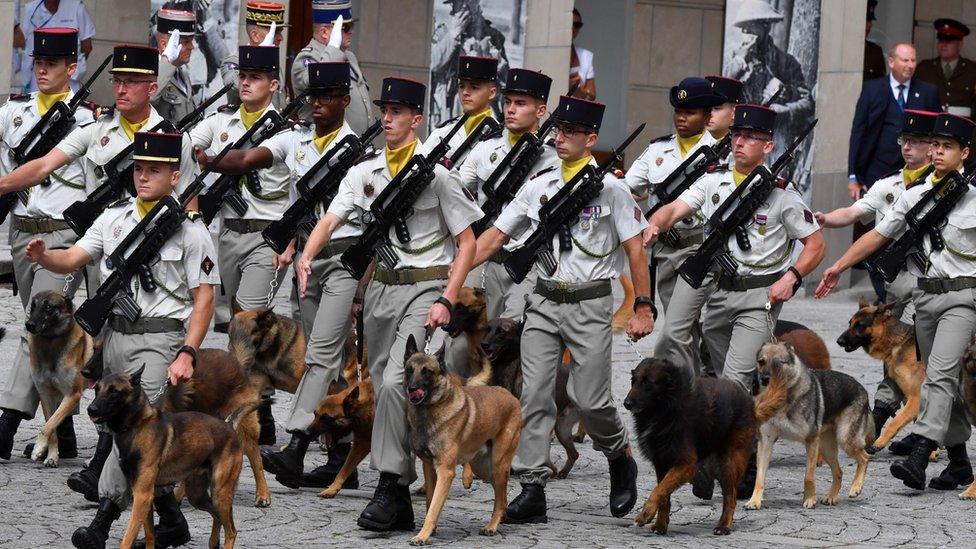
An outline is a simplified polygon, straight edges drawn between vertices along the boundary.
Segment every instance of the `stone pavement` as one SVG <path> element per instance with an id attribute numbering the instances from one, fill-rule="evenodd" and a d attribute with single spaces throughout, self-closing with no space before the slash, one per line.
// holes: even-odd
<path id="1" fill-rule="evenodd" d="M 889 547 L 896 545 L 924 546 L 971 545 L 974 503 L 957 499 L 957 492 L 912 491 L 890 476 L 887 469 L 893 458 L 886 450 L 873 457 L 865 489 L 857 500 L 845 497 L 854 471 L 853 459 L 841 456 L 845 476 L 841 498 L 835 507 L 801 508 L 804 457 L 801 444 L 781 441 L 777 445 L 768 478 L 763 510 L 747 512 L 739 502 L 731 537 L 715 537 L 710 534 L 720 512 L 720 497 L 706 503 L 696 499 L 688 486 L 680 489 L 673 499 L 671 529 L 663 538 L 633 526 L 632 517 L 614 520 L 607 511 L 608 476 L 605 458 L 593 451 L 589 440 L 579 446 L 582 455 L 568 479 L 550 482 L 547 492 L 550 508 L 548 525 L 502 525 L 496 538 L 487 539 L 477 534 L 490 515 L 491 489 L 478 481 L 470 492 L 455 482 L 432 544 L 462 547 L 557 547 L 578 546 L 609 547 L 678 545 L 690 547 L 855 546 Z M 378 475 L 364 464 L 359 467 L 362 489 L 341 492 L 337 500 L 318 499 L 316 490 L 292 491 L 271 480 L 273 504 L 264 510 L 253 507 L 254 483 L 249 466 L 245 465 L 234 505 L 239 547 L 372 547 L 405 546 L 410 536 L 404 533 L 384 535 L 361 531 L 354 521 L 370 496 Z M 82 459 L 63 460 L 58 469 L 49 469 L 20 457 L 24 445 L 35 437 L 42 421 L 35 419 L 22 425 L 16 440 L 14 460 L 0 464 L 0 548 L 69 547 L 72 530 L 91 519 L 95 508 L 65 486 L 65 476 L 82 465 Z M 856 306 L 857 296 L 871 292 L 867 285 L 821 301 L 799 297 L 785 306 L 782 318 L 801 322 L 821 333 L 830 349 L 833 367 L 857 377 L 872 394 L 881 378 L 881 366 L 861 351 L 846 353 L 834 343 Z M 0 377 L 6 377 L 22 328 L 23 312 L 8 290 L 0 289 L 0 324 L 9 330 L 0 347 Z M 621 403 L 629 385 L 629 373 L 639 357 L 622 336 L 615 337 L 613 393 Z M 191 547 L 203 547 L 209 534 L 210 516 L 184 505 L 194 538 Z M 76 424 L 82 456 L 91 456 L 96 437 L 91 422 L 79 415 Z M 639 507 L 654 485 L 651 465 L 639 458 Z M 280 443 L 288 436 L 281 427 L 290 405 L 290 395 L 279 393 L 275 409 Z M 831 475 L 824 465 L 817 472 L 819 494 L 825 493 Z M 205 346 L 226 347 L 226 336 L 211 333 Z M 312 450 L 306 461 L 308 468 L 324 462 L 324 454 Z M 117 544 L 129 516 L 126 512 L 113 531 Z M 553 456 L 558 465 L 565 458 L 561 446 L 553 444 Z M 644 354 L 652 348 L 653 335 L 636 346 Z M 419 527 L 423 513 L 423 498 L 414 498 Z M 510 483 L 509 498 L 518 492 L 517 482 Z M 929 475 L 939 473 L 942 463 L 929 467 Z M 288 310 L 285 300 L 279 296 L 279 311 Z M 628 412 L 620 408 L 626 424 L 632 423 Z M 82 402 L 83 410 L 92 397 L 89 392 Z"/>

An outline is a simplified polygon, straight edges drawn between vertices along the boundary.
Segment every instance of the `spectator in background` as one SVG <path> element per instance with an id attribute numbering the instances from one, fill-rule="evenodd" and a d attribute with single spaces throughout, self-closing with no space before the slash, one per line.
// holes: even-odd
<path id="1" fill-rule="evenodd" d="M 918 65 L 917 78 L 934 85 L 938 88 L 940 101 L 945 111 L 961 116 L 972 117 L 976 103 L 976 63 L 960 56 L 963 45 L 963 38 L 970 33 L 970 29 L 960 22 L 952 19 L 942 18 L 933 22 L 936 32 L 938 57 L 922 61 Z"/>
<path id="2" fill-rule="evenodd" d="M 873 23 L 876 19 L 875 12 L 878 0 L 868 0 L 865 29 L 865 48 L 863 66 L 863 81 L 865 81 L 884 76 L 886 72 L 885 65 L 886 67 L 885 56 L 882 47 L 876 43 L 866 39 L 872 29 Z"/>
<path id="3" fill-rule="evenodd" d="M 25 5 L 21 14 L 19 28 L 15 28 L 14 47 L 22 47 L 26 51 L 33 51 L 34 30 L 39 28 L 56 27 L 76 28 L 79 32 L 79 51 L 77 68 L 70 81 L 71 91 L 76 91 L 84 80 L 86 72 L 86 60 L 92 49 L 92 39 L 97 31 L 89 13 L 81 0 L 32 0 Z M 32 58 L 25 54 L 21 59 L 20 73 L 26 79 L 23 88 L 24 92 L 37 91 L 37 85 L 32 72 Z"/>
<path id="4" fill-rule="evenodd" d="M 572 34 L 574 42 L 571 47 L 571 55 L 569 85 L 570 90 L 575 89 L 573 96 L 589 100 L 596 100 L 595 74 L 592 52 L 576 45 L 575 41 L 583 25 L 580 11 L 573 9 L 573 25 Z"/>
<path id="5" fill-rule="evenodd" d="M 849 150 L 849 194 L 854 201 L 880 177 L 901 166 L 903 161 L 897 140 L 902 125 L 905 108 L 936 112 L 941 111 L 937 88 L 933 85 L 915 78 L 916 52 L 913 44 L 901 42 L 891 46 L 887 61 L 890 72 L 886 76 L 866 81 L 857 102 L 851 132 Z"/>

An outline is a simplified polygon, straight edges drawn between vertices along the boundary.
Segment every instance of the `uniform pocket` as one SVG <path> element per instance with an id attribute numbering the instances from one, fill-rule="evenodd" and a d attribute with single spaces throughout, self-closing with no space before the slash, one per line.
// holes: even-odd
<path id="1" fill-rule="evenodd" d="M 953 212 L 949 217 L 946 225 L 943 231 L 943 238 L 948 248 L 954 251 L 962 253 L 971 256 L 976 255 L 976 215 L 970 213 L 960 212 Z"/>
<path id="2" fill-rule="evenodd" d="M 607 205 L 592 205 L 584 208 L 577 221 L 573 226 L 572 232 L 577 244 L 585 254 L 593 256 L 606 256 L 613 252 L 616 245 L 611 208 Z"/>

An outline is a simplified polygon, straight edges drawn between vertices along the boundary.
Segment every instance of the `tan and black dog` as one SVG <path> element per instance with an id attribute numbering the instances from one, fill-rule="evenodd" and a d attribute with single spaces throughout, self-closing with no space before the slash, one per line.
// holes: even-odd
<path id="1" fill-rule="evenodd" d="M 93 339 L 73 320 L 74 307 L 72 302 L 61 293 L 49 290 L 40 292 L 33 296 L 25 324 L 30 357 L 31 376 L 39 395 L 45 422 L 37 438 L 30 456 L 34 461 L 42 461 L 46 467 L 56 467 L 59 459 L 57 428 L 76 408 L 88 383 L 81 373 L 93 354 Z"/>
<path id="2" fill-rule="evenodd" d="M 472 371 L 477 369 L 480 364 L 479 350 L 485 337 L 488 326 L 487 309 L 487 304 L 484 291 L 468 287 L 461 287 L 449 323 L 443 327 L 449 337 L 455 338 L 464 332 L 467 345 L 467 364 L 454 364 L 455 372 L 464 377 L 472 376 Z"/>
<path id="3" fill-rule="evenodd" d="M 961 374 L 960 390 L 966 403 L 967 413 L 970 422 L 976 425 L 976 338 L 973 338 L 967 347 L 960 362 L 962 367 Z M 976 479 L 963 492 L 959 494 L 959 499 L 976 500 Z"/>
<path id="4" fill-rule="evenodd" d="M 851 317 L 848 328 L 838 338 L 837 343 L 849 353 L 861 347 L 872 357 L 883 362 L 885 374 L 893 380 L 905 397 L 904 404 L 891 421 L 883 429 L 868 452 L 874 453 L 882 449 L 907 425 L 915 420 L 919 414 L 921 402 L 921 390 L 925 377 L 925 365 L 918 359 L 914 328 L 893 317 L 889 305 L 874 306 L 862 297 L 859 302 L 859 310 Z"/>
<path id="5" fill-rule="evenodd" d="M 507 486 L 512 461 L 519 443 L 522 426 L 522 417 L 518 400 L 504 388 L 492 386 L 463 386 L 459 376 L 446 373 L 443 364 L 436 358 L 419 351 L 415 339 L 411 335 L 407 341 L 404 360 L 404 385 L 408 396 L 407 419 L 411 449 L 422 460 L 426 489 L 427 513 L 421 532 L 410 541 L 412 545 L 424 544 L 434 532 L 459 464 L 470 463 L 476 476 L 494 485 L 494 505 L 490 522 L 480 531 L 484 535 L 493 535 L 504 517 L 507 505 Z M 472 385 L 484 381 L 472 379 Z"/>
<path id="6" fill-rule="evenodd" d="M 859 496 L 864 484 L 869 457 L 866 450 L 875 440 L 875 431 L 866 390 L 852 377 L 841 372 L 808 369 L 800 360 L 789 343 L 765 343 L 757 355 L 759 376 L 769 382 L 755 400 L 755 415 L 761 425 L 757 456 L 757 474 L 752 497 L 746 504 L 746 509 L 759 509 L 762 505 L 765 479 L 775 442 L 781 437 L 804 443 L 807 455 L 803 502 L 804 508 L 813 508 L 816 504 L 815 471 L 819 454 L 830 465 L 833 482 L 827 495 L 821 500 L 824 505 L 835 505 L 841 487 L 842 471 L 838 459 L 838 446 L 856 461 L 857 467 L 848 496 L 852 498 Z"/>
<path id="7" fill-rule="evenodd" d="M 213 519 L 208 547 L 220 548 L 220 529 L 224 530 L 224 548 L 233 548 L 237 535 L 232 512 L 234 494 L 243 462 L 241 443 L 235 429 L 240 419 L 255 409 L 246 407 L 237 409 L 225 420 L 197 412 L 169 413 L 153 407 L 139 384 L 144 367 L 132 374 L 110 374 L 96 384 L 96 396 L 88 408 L 88 414 L 96 425 L 104 425 L 113 432 L 115 444 L 132 492 L 132 512 L 121 543 L 122 548 L 131 548 L 141 525 L 145 529 L 147 547 L 153 547 L 152 503 L 155 487 L 182 483 L 189 501 L 196 508 L 210 513 Z"/>
<path id="8" fill-rule="evenodd" d="M 248 373 L 255 387 L 259 392 L 272 388 L 294 394 L 306 369 L 305 357 L 306 345 L 303 329 L 300 324 L 290 317 L 274 313 L 273 309 L 263 308 L 236 313 L 228 328 L 229 344 L 229 351 Z"/>
<path id="9" fill-rule="evenodd" d="M 657 517 L 650 530 L 658 534 L 666 534 L 670 519 L 671 494 L 681 486 L 692 481 L 699 463 L 703 464 L 711 477 L 719 480 L 723 494 L 723 506 L 718 525 L 713 530 L 714 535 L 728 535 L 731 531 L 736 501 L 736 489 L 745 471 L 757 429 L 753 401 L 747 393 L 730 380 L 702 377 L 689 378 L 681 369 L 665 360 L 649 358 L 641 361 L 631 374 L 631 388 L 623 404 L 633 414 L 637 441 L 642 453 L 655 467 L 657 483 L 635 521 L 640 527 Z"/>

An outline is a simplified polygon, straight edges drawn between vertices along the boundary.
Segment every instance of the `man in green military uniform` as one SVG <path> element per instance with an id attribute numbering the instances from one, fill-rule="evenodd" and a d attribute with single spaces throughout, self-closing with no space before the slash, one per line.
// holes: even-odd
<path id="1" fill-rule="evenodd" d="M 940 101 L 945 111 L 962 116 L 971 117 L 976 103 L 976 62 L 960 56 L 964 37 L 969 35 L 970 29 L 962 23 L 953 19 L 944 18 L 935 20 L 938 57 L 921 61 L 916 69 L 915 77 L 938 86 Z"/>

